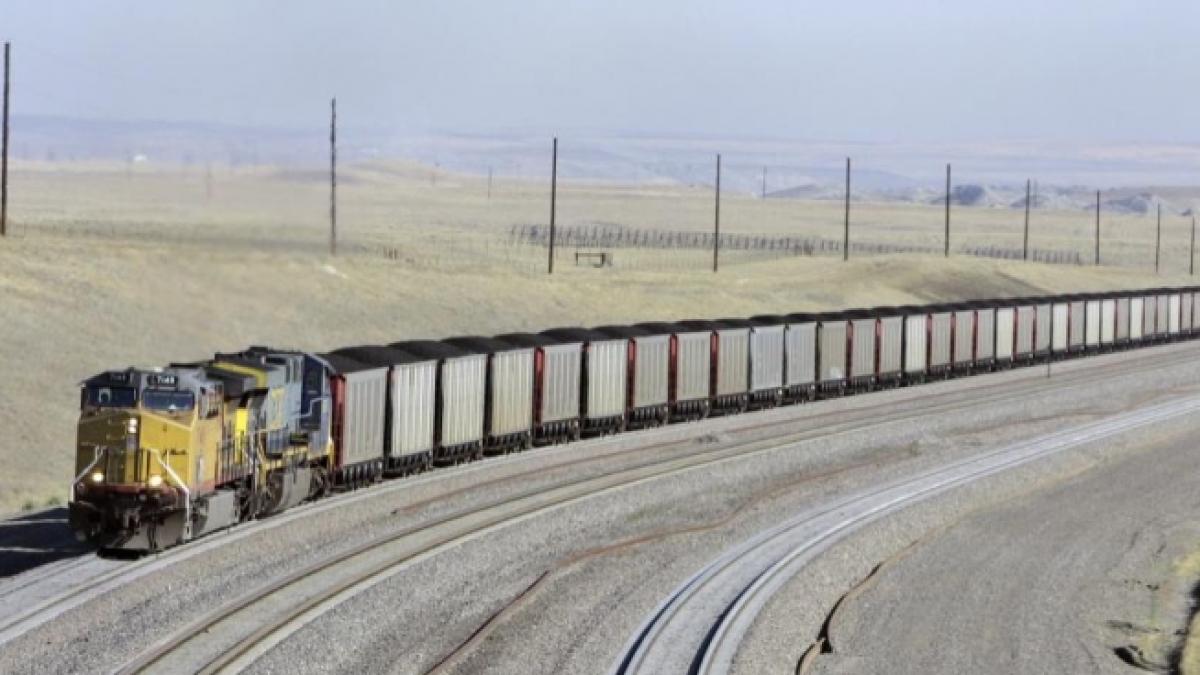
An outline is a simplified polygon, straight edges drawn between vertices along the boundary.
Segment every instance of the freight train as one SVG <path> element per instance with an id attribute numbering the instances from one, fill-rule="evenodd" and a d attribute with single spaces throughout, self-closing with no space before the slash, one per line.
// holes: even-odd
<path id="1" fill-rule="evenodd" d="M 540 333 L 409 341 L 309 353 L 260 347 L 162 368 L 107 371 L 82 382 L 75 477 L 71 485 L 70 524 L 79 537 L 105 549 L 156 551 L 247 520 L 270 515 L 323 495 L 482 456 L 621 431 L 873 390 L 1200 335 L 1200 288 L 1175 288 L 765 316 L 548 330 Z"/>

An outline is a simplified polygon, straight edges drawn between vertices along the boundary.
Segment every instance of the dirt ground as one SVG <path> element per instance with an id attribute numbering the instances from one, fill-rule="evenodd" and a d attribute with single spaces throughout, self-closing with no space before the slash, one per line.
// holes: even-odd
<path id="1" fill-rule="evenodd" d="M 573 249 L 559 249 L 554 277 L 545 275 L 546 249 L 510 243 L 513 225 L 546 223 L 550 200 L 542 183 L 499 179 L 488 199 L 485 179 L 436 173 L 422 166 L 377 163 L 344 169 L 339 186 L 339 253 L 328 253 L 328 188 L 323 173 L 268 168 L 216 169 L 76 164 L 17 164 L 11 180 L 10 237 L 0 242 L 0 424 L 0 514 L 67 498 L 79 380 L 104 369 L 202 358 L 214 352 L 261 344 L 321 350 L 354 344 L 656 319 L 706 318 L 1053 292 L 1187 284 L 1187 224 L 1179 216 L 1163 222 L 1163 275 L 1153 275 L 1154 218 L 1114 217 L 1104 223 L 1112 267 L 1049 265 L 958 256 L 893 255 L 851 259 L 730 252 L 714 275 L 709 251 L 616 250 L 613 268 L 576 267 Z M 559 193 L 560 224 L 603 222 L 646 228 L 708 230 L 712 216 L 712 191 L 702 187 L 566 184 Z M 722 231 L 777 236 L 841 236 L 841 206 L 835 203 L 761 199 L 731 193 L 722 198 Z M 940 245 L 943 211 L 933 206 L 855 203 L 853 236 L 865 240 Z M 1019 247 L 1023 213 L 1006 209 L 956 209 L 954 241 Z M 1032 246 L 1091 251 L 1092 215 L 1039 211 Z"/>

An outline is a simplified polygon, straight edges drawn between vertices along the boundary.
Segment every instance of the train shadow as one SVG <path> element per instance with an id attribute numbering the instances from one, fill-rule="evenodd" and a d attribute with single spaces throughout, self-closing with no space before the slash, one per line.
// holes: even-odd
<path id="1" fill-rule="evenodd" d="M 51 562 L 92 553 L 93 548 L 76 540 L 68 525 L 66 507 L 58 507 L 0 520 L 0 578 L 10 577 Z"/>

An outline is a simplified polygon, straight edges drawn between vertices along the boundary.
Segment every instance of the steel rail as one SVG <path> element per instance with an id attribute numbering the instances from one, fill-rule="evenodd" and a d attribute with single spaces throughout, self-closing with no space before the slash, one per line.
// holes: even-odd
<path id="1" fill-rule="evenodd" d="M 305 583 L 321 586 L 323 574 L 341 566 L 360 565 L 364 570 L 320 588 L 304 587 L 303 600 L 264 622 L 259 616 L 251 624 L 259 627 L 206 662 L 199 672 L 218 672 L 237 662 L 263 642 L 281 640 L 280 633 L 291 634 L 305 615 L 354 589 L 356 593 L 384 578 L 399 566 L 512 522 L 625 487 L 756 454 L 781 451 L 797 443 L 844 433 L 856 433 L 902 421 L 1029 397 L 1034 394 L 1071 385 L 1086 384 L 1130 369 L 1138 371 L 1177 365 L 1178 360 L 1162 354 L 1162 364 L 1148 365 L 1145 359 L 1114 361 L 1076 370 L 1049 381 L 1039 377 L 1032 386 L 1023 380 L 1013 391 L 990 391 L 983 397 L 964 397 L 962 392 L 944 392 L 938 396 L 947 402 L 931 406 L 929 396 L 914 400 L 915 408 L 874 416 L 870 420 L 820 424 L 792 434 L 736 443 L 680 457 L 649 458 L 641 464 L 617 469 L 543 488 L 536 488 L 396 531 L 315 563 L 266 585 L 197 619 L 124 665 L 119 672 L 141 672 L 208 639 L 217 627 L 236 624 L 257 606 L 269 603 Z M 861 415 L 871 415 L 873 406 L 856 411 Z M 437 534 L 432 532 L 440 527 L 451 531 Z M 412 545 L 417 537 L 424 539 L 424 544 Z M 649 455 L 642 446 L 637 452 Z M 388 554 L 386 548 L 400 549 Z"/>
<path id="2" fill-rule="evenodd" d="M 853 399 L 854 407 L 818 415 L 820 406 L 794 406 L 720 420 L 743 420 L 720 431 L 729 435 L 803 428 L 799 434 L 772 437 L 778 443 L 866 428 L 858 419 L 886 406 L 901 407 L 900 412 L 874 418 L 875 423 L 884 424 L 907 418 L 1020 397 L 1065 385 L 1178 365 L 1177 352 L 1195 348 L 1196 343 L 1190 340 L 1103 355 L 1096 359 L 1073 359 L 1060 363 L 1069 369 L 1050 382 L 1024 366 L 1005 373 L 1021 376 L 998 378 L 962 378 L 950 381 L 962 385 L 951 391 L 931 391 L 926 395 L 894 402 L 886 396 Z M 89 578 L 62 591 L 24 607 L 11 616 L 0 618 L 0 646 L 69 610 L 150 573 L 251 535 L 285 525 L 293 520 L 439 480 L 458 478 L 520 462 L 529 454 L 517 454 L 493 458 L 420 477 L 399 480 L 376 489 L 345 494 L 301 506 L 271 518 L 241 523 L 220 534 L 137 561 L 123 562 Z M 693 442 L 698 426 L 671 426 L 538 450 L 556 460 L 551 465 L 490 478 L 419 502 L 426 504 L 481 487 L 513 482 L 553 470 L 599 464 L 641 454 L 657 454 L 674 449 L 684 453 L 695 448 Z M 54 585 L 61 578 L 75 577 L 84 563 L 60 567 L 29 580 L 18 577 L 0 587 L 0 596 L 28 589 L 30 584 Z M 591 450 L 632 438 L 644 433 L 650 443 L 578 457 L 557 458 L 552 455 L 575 452 L 589 444 Z M 1001 392 L 989 398 L 972 398 L 955 406 L 966 396 L 982 392 Z M 951 401 L 950 408 L 936 404 L 943 400 Z M 97 559 L 87 556 L 86 563 L 97 563 Z M 1131 354 L 1135 358 L 1114 358 Z M 906 415 L 908 407 L 917 409 Z M 787 418 L 777 419 L 786 411 Z"/>
<path id="3" fill-rule="evenodd" d="M 817 555 L 857 529 L 929 497 L 1027 463 L 1082 445 L 1200 409 L 1200 396 L 1157 405 L 1012 444 L 911 477 L 859 493 L 806 512 L 761 533 L 716 558 L 669 594 L 633 635 L 610 672 L 621 674 L 670 670 L 709 674 L 729 672 L 743 639 L 771 597 Z M 688 637 L 695 650 L 682 646 Z"/>

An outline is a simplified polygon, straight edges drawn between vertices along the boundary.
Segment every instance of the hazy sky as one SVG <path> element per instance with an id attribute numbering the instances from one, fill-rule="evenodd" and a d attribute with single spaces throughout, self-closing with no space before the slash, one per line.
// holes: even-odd
<path id="1" fill-rule="evenodd" d="M 207 0 L 194 2 L 0 0 L 0 37 L 14 42 L 14 112 L 122 119 L 191 120 L 298 127 L 324 124 L 328 96 L 337 94 L 343 123 L 419 131 L 521 130 L 525 132 L 618 131 L 877 141 L 1028 139 L 1200 141 L 1200 87 L 1196 86 L 1200 61 L 1200 3 L 1195 0 L 823 0 L 723 0 L 396 0 L 392 2 Z"/>

